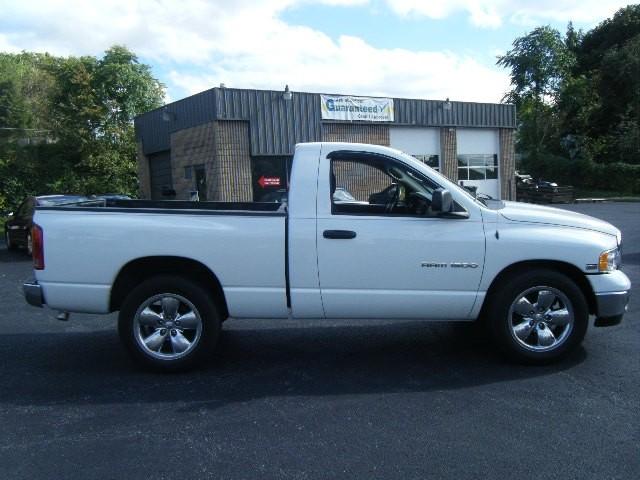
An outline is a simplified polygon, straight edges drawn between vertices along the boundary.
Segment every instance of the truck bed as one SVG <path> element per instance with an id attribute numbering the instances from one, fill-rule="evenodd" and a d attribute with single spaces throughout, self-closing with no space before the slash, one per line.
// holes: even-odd
<path id="1" fill-rule="evenodd" d="M 98 200 L 78 204 L 37 208 L 34 220 L 44 231 L 44 253 L 46 268 L 38 273 L 37 278 L 42 287 L 46 302 L 50 307 L 88 313 L 105 313 L 110 311 L 111 288 L 121 271 L 133 262 L 148 258 L 160 263 L 178 258 L 191 260 L 203 265 L 215 274 L 224 291 L 230 315 L 237 317 L 287 317 L 285 244 L 286 226 L 286 206 L 278 203 L 244 203 L 128 200 Z"/>
<path id="2" fill-rule="evenodd" d="M 111 199 L 105 200 L 102 199 L 54 206 L 45 206 L 37 207 L 37 210 L 60 210 L 67 211 L 71 210 L 92 211 L 98 212 L 107 210 L 111 212 L 152 213 L 162 213 L 169 214 L 182 213 L 220 215 L 226 214 L 239 215 L 258 215 L 262 214 L 282 216 L 286 215 L 285 204 L 273 202 L 217 202 L 211 201 L 201 202 L 173 200 L 121 200 Z"/>

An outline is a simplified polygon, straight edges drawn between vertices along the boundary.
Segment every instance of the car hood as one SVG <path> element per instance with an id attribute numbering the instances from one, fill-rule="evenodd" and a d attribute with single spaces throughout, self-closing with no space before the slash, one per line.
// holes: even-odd
<path id="1" fill-rule="evenodd" d="M 502 208 L 499 209 L 499 213 L 505 218 L 511 221 L 535 223 L 563 226 L 586 229 L 612 235 L 616 237 L 620 244 L 621 237 L 620 230 L 608 222 L 586 215 L 562 209 L 543 206 L 525 203 L 505 201 Z"/>

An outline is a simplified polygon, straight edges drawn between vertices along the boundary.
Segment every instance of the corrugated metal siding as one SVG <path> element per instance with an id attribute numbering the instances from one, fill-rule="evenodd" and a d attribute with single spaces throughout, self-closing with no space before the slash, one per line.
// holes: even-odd
<path id="1" fill-rule="evenodd" d="M 142 142 L 144 155 L 148 155 L 153 153 L 170 149 L 170 136 L 173 132 L 215 120 L 215 99 L 214 88 L 169 104 L 164 107 L 139 116 L 135 119 L 136 139 Z M 164 109 L 172 118 L 168 121 L 162 120 Z"/>
<path id="2" fill-rule="evenodd" d="M 252 155 L 292 155 L 295 143 L 320 141 L 322 137 L 322 124 L 320 108 L 320 94 L 312 93 L 294 92 L 291 102 L 284 102 L 281 91 L 252 90 L 215 88 L 167 105 L 166 110 L 175 117 L 168 122 L 162 120 L 162 108 L 137 117 L 135 122 L 137 139 L 142 142 L 144 154 L 148 154 L 169 148 L 169 137 L 171 132 L 216 120 L 243 120 L 250 122 L 250 142 Z M 516 128 L 516 114 L 514 105 L 459 102 L 451 102 L 451 109 L 446 109 L 443 101 L 408 99 L 394 99 L 395 115 L 393 124 L 402 125 Z"/>
<path id="3" fill-rule="evenodd" d="M 293 155 L 295 143 L 318 141 L 321 137 L 320 108 L 320 102 L 318 94 L 300 93 L 295 93 L 291 101 L 283 101 L 282 92 L 274 91 L 223 89 L 215 89 L 217 96 L 217 108 L 216 115 L 218 120 L 248 120 L 250 124 L 250 138 L 252 155 Z"/>

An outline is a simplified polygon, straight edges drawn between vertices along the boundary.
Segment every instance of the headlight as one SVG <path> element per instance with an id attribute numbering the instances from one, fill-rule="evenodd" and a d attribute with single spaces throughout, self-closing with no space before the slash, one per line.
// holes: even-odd
<path id="1" fill-rule="evenodd" d="M 621 261 L 621 256 L 619 248 L 615 248 L 603 252 L 599 255 L 598 268 L 600 272 L 610 272 L 616 270 L 620 267 Z"/>

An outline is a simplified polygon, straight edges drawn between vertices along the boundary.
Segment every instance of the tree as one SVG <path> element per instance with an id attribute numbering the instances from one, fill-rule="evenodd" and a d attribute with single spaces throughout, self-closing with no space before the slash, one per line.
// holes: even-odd
<path id="1" fill-rule="evenodd" d="M 638 128 L 640 121 L 640 5 L 632 5 L 621 9 L 610 19 L 606 20 L 584 35 L 576 50 L 577 61 L 571 73 L 574 79 L 573 85 L 563 93 L 562 106 L 571 111 L 563 118 L 562 126 L 565 131 L 586 136 L 588 145 L 595 161 L 604 163 L 619 162 L 640 164 Z"/>
<path id="2" fill-rule="evenodd" d="M 513 43 L 513 48 L 504 55 L 498 58 L 497 65 L 510 69 L 512 90 L 506 94 L 505 99 L 517 104 L 526 99 L 533 100 L 540 103 L 551 103 L 556 99 L 565 74 L 572 64 L 573 57 L 558 31 L 548 26 L 544 26 L 535 29 L 523 37 L 517 38 Z"/>
<path id="3" fill-rule="evenodd" d="M 555 107 L 566 73 L 572 66 L 574 59 L 573 53 L 566 45 L 558 31 L 548 26 L 535 28 L 527 35 L 517 38 L 513 43 L 513 48 L 498 58 L 497 65 L 510 69 L 512 89 L 505 95 L 503 100 L 515 104 L 518 112 L 519 125 L 517 141 L 519 151 L 523 156 L 523 160 L 534 173 L 540 175 L 544 169 L 547 156 L 557 153 L 559 144 Z M 577 35 L 570 24 L 567 38 L 574 42 Z"/>
<path id="4" fill-rule="evenodd" d="M 133 123 L 134 116 L 162 105 L 164 86 L 154 78 L 149 67 L 140 63 L 135 55 L 123 46 L 112 46 L 101 59 L 89 56 L 77 57 L 54 57 L 49 55 L 24 52 L 16 55 L 0 53 L 0 129 L 0 160 L 0 209 L 7 208 L 28 194 L 60 192 L 94 193 L 107 192 L 135 193 L 137 189 L 136 174 L 136 151 Z"/>
<path id="5" fill-rule="evenodd" d="M 522 166 L 536 176 L 543 177 L 587 187 L 615 190 L 621 192 L 640 191 L 640 5 L 632 5 L 621 9 L 613 16 L 586 33 L 576 31 L 570 22 L 565 37 L 551 27 L 539 27 L 514 42 L 513 49 L 498 59 L 498 64 L 510 69 L 512 89 L 505 95 L 505 100 L 516 103 L 519 123 L 517 149 L 522 155 Z"/>

